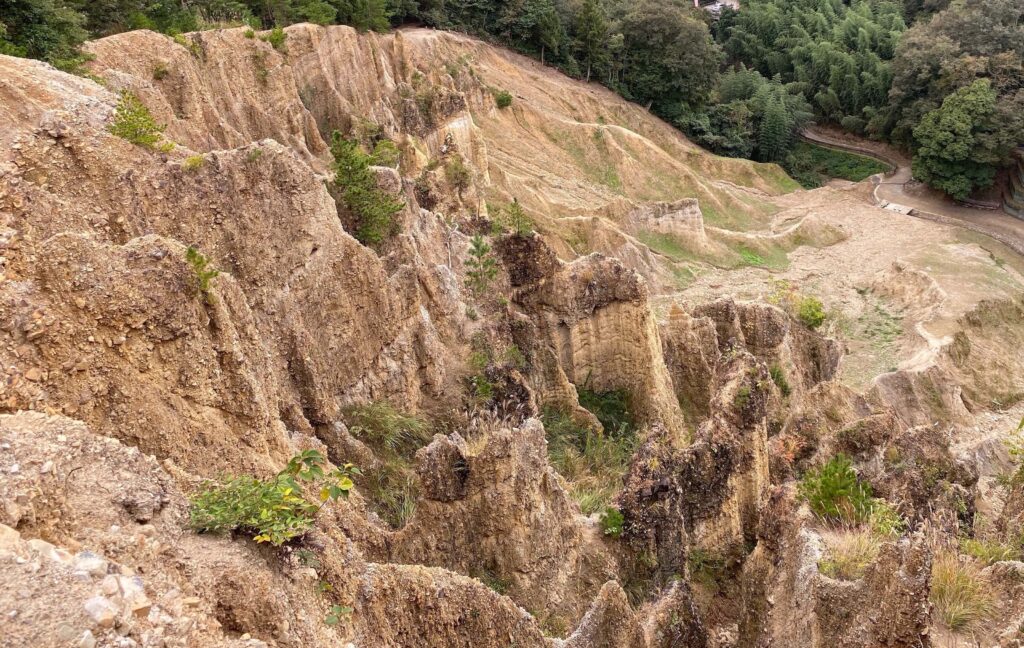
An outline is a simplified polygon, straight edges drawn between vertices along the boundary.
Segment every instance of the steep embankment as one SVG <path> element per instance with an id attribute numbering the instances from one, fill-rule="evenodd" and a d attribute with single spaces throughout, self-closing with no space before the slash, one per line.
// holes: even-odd
<path id="1" fill-rule="evenodd" d="M 855 189 L 779 194 L 789 183 L 776 166 L 712 157 L 635 105 L 473 39 L 416 29 L 384 36 L 300 24 L 289 28 L 283 50 L 237 28 L 169 38 L 148 31 L 123 34 L 89 44 L 100 85 L 30 61 L 0 56 L 0 332 L 0 580 L 6 632 L 13 646 L 498 646 L 651 648 L 779 645 L 922 646 L 933 628 L 927 602 L 932 554 L 954 543 L 967 512 L 984 509 L 1004 529 L 1020 518 L 1021 489 L 995 497 L 994 466 L 1008 463 L 995 435 L 1021 397 L 1020 274 L 932 223 L 890 221 Z M 199 534 L 190 528 L 188 496 L 223 473 L 270 476 L 307 448 L 363 467 L 349 498 L 327 503 L 307 532 L 279 548 L 253 542 L 249 528 L 232 535 Z M 846 582 L 821 572 L 835 542 L 856 533 L 813 515 L 798 494 L 793 478 L 843 452 L 907 523 L 876 539 L 867 567 Z M 350 210 L 331 193 L 328 142 L 335 129 L 368 145 L 388 137 L 401 151 L 396 168 L 372 167 L 378 186 L 405 205 L 395 215 L 396 235 L 371 249 L 352 238 Z M 122 89 L 138 94 L 176 146 L 138 147 L 110 133 Z M 828 330 L 846 339 L 853 355 L 800 318 L 800 296 L 813 288 L 826 299 Z M 482 289 L 467 281 L 472 234 L 490 242 L 494 274 Z M 998 593 L 1007 608 L 990 634 L 1016 626 L 1021 601 L 1008 583 Z M 505 204 L 516 197 L 533 223 L 509 228 Z M 902 321 L 879 333 L 880 309 L 899 304 Z M 493 92 L 510 90 L 513 105 L 498 109 Z M 902 356 L 901 370 L 874 377 Z"/>

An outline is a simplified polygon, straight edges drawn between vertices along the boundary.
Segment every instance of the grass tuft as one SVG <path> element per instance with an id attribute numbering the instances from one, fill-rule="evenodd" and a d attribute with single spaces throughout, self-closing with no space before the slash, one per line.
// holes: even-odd
<path id="1" fill-rule="evenodd" d="M 637 441 L 631 421 L 623 421 L 619 428 L 607 425 L 604 432 L 598 432 L 575 421 L 570 413 L 553 408 L 545 408 L 542 416 L 547 436 L 549 459 L 552 465 L 569 483 L 570 492 L 579 505 L 582 512 L 587 515 L 606 510 L 620 489 Z M 617 412 L 617 407 L 608 405 L 608 409 Z M 619 419 L 606 418 L 610 423 Z"/>
<path id="2" fill-rule="evenodd" d="M 345 417 L 351 434 L 371 447 L 381 464 L 356 481 L 378 515 L 394 528 L 401 528 L 410 520 L 415 511 L 418 492 L 418 481 L 412 466 L 412 461 L 416 451 L 427 444 L 432 438 L 430 426 L 422 419 L 403 413 L 386 401 L 380 401 L 350 408 L 345 411 Z"/>
<path id="3" fill-rule="evenodd" d="M 847 532 L 843 531 L 828 533 L 823 536 L 827 548 L 826 556 L 819 564 L 819 569 L 824 575 L 841 580 L 855 580 L 861 578 L 870 564 L 876 559 L 881 545 L 881 540 L 867 528 Z"/>
<path id="4" fill-rule="evenodd" d="M 954 554 L 943 554 L 933 561 L 930 597 L 935 612 L 947 627 L 955 631 L 971 629 L 989 617 L 995 608 L 995 600 L 991 592 L 991 585 L 974 564 L 962 561 Z"/>

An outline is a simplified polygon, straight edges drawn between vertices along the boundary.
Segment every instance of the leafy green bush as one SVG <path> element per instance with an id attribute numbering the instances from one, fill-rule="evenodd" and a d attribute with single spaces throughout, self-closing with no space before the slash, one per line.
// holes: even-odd
<path id="1" fill-rule="evenodd" d="M 368 245 L 377 245 L 396 233 L 397 224 L 392 217 L 404 207 L 404 203 L 394 200 L 378 187 L 375 175 L 369 168 L 372 161 L 371 157 L 364 152 L 356 141 L 343 138 L 337 130 L 332 137 L 331 151 L 334 158 L 335 184 L 341 190 L 342 198 L 356 220 L 355 236 L 362 243 Z"/>
<path id="2" fill-rule="evenodd" d="M 307 450 L 292 458 L 281 472 L 266 481 L 249 476 L 232 477 L 219 484 L 209 486 L 194 497 L 190 508 L 190 526 L 198 532 L 226 533 L 238 531 L 251 537 L 258 543 L 268 542 L 277 546 L 303 534 L 311 527 L 316 515 L 326 502 L 347 496 L 354 485 L 351 476 L 361 474 L 358 468 L 349 464 L 325 473 L 326 461 L 317 450 Z M 319 503 L 314 503 L 305 498 L 303 484 L 311 485 L 320 483 Z"/>
<path id="3" fill-rule="evenodd" d="M 195 247 L 189 247 L 186 252 L 186 260 L 190 265 L 195 273 L 197 281 L 197 288 L 202 295 L 209 296 L 210 284 L 211 280 L 220 274 L 219 270 L 210 267 L 210 260 L 201 253 Z"/>
<path id="4" fill-rule="evenodd" d="M 809 471 L 804 477 L 799 486 L 799 491 L 815 514 L 822 520 L 832 523 L 861 523 L 868 520 L 874 500 L 870 486 L 860 481 L 853 468 L 850 459 L 840 453 L 819 469 Z"/>
<path id="5" fill-rule="evenodd" d="M 619 537 L 623 532 L 625 520 L 623 515 L 617 508 L 611 507 L 607 507 L 601 514 L 599 518 L 599 523 L 604 534 L 613 537 Z"/>
<path id="6" fill-rule="evenodd" d="M 243 36 L 247 39 L 254 39 L 255 37 L 255 32 L 252 28 L 248 28 L 243 32 Z"/>
<path id="7" fill-rule="evenodd" d="M 260 40 L 269 43 L 275 50 L 282 51 L 286 51 L 286 44 L 287 35 L 281 27 L 275 27 L 269 32 L 260 36 Z"/>
<path id="8" fill-rule="evenodd" d="M 481 235 L 477 234 L 472 237 L 470 245 L 469 258 L 465 260 L 466 272 L 466 284 L 474 294 L 479 296 L 485 292 L 498 274 L 498 263 L 489 246 Z"/>
<path id="9" fill-rule="evenodd" d="M 906 530 L 906 522 L 896 509 L 883 499 L 875 498 L 871 504 L 868 516 L 868 523 L 873 533 L 880 537 L 899 536 Z"/>
<path id="10" fill-rule="evenodd" d="M 812 296 L 806 296 L 801 298 L 798 304 L 797 316 L 804 324 L 810 328 L 815 329 L 819 327 L 823 324 L 826 317 L 823 304 L 820 300 Z"/>
<path id="11" fill-rule="evenodd" d="M 504 109 L 510 107 L 513 101 L 513 97 L 511 93 L 505 90 L 501 90 L 494 93 L 494 95 L 496 104 L 499 109 Z"/>
<path id="12" fill-rule="evenodd" d="M 115 113 L 113 123 L 107 128 L 111 133 L 134 144 L 151 148 L 162 139 L 162 134 L 166 126 L 157 124 L 149 111 L 136 95 L 126 90 L 121 93 Z"/>

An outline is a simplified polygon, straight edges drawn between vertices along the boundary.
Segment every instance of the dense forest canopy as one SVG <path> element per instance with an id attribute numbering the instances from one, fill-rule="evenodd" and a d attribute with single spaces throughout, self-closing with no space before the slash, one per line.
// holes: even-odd
<path id="1" fill-rule="evenodd" d="M 85 39 L 143 27 L 171 34 L 231 24 L 267 28 L 305 21 L 326 24 L 340 23 L 380 31 L 411 20 L 444 29 L 456 29 L 501 42 L 578 78 L 598 81 L 680 127 L 697 142 L 719 154 L 786 163 L 801 128 L 812 118 L 833 123 L 858 134 L 888 140 L 915 153 L 915 176 L 959 198 L 991 184 L 999 168 L 1008 164 L 1013 147 L 1024 143 L 1024 3 L 1019 0 L 765 0 L 743 0 L 740 12 L 725 9 L 719 18 L 679 0 L 0 0 L 0 53 L 40 58 L 73 72 L 84 62 L 78 48 Z"/>

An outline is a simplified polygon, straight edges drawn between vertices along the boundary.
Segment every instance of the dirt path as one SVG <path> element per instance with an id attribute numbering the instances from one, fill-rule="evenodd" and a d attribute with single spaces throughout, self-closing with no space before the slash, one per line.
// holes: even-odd
<path id="1" fill-rule="evenodd" d="M 966 228 L 994 238 L 1024 256 L 1024 222 L 996 209 L 975 208 L 954 201 L 938 193 L 912 182 L 911 161 L 897 149 L 882 143 L 859 139 L 846 134 L 841 136 L 819 128 L 811 128 L 804 131 L 802 135 L 807 140 L 820 145 L 847 151 L 881 160 L 894 168 L 894 172 L 872 176 L 871 181 L 875 184 L 874 195 L 877 203 L 910 208 L 909 214 L 916 217 Z"/>

